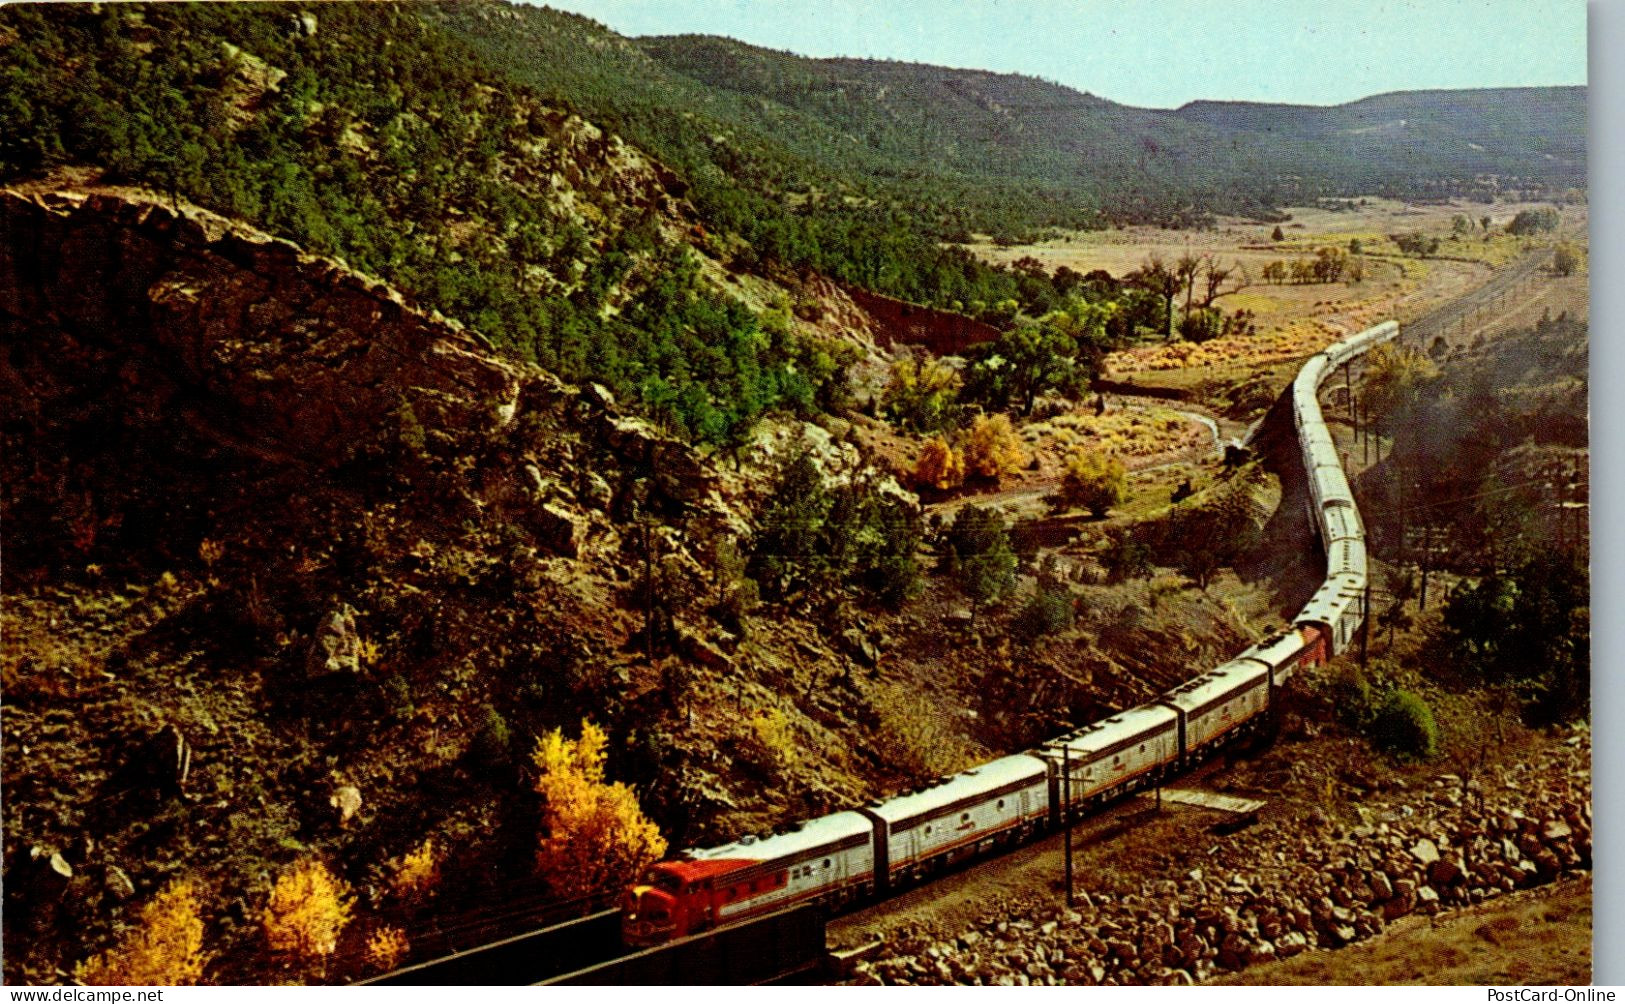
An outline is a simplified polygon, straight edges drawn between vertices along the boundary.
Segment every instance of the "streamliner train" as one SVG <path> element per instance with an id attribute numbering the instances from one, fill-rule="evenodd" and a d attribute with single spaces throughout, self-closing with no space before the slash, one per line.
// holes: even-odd
<path id="1" fill-rule="evenodd" d="M 1364 527 L 1318 402 L 1318 389 L 1336 368 L 1374 345 L 1398 337 L 1398 323 L 1386 322 L 1336 344 L 1306 362 L 1292 388 L 1294 420 L 1308 487 L 1306 505 L 1327 562 L 1326 578 L 1289 628 L 1144 704 L 1055 738 L 1030 751 L 998 759 L 913 791 L 803 822 L 770 837 L 745 837 L 723 847 L 689 850 L 656 865 L 621 897 L 623 939 L 631 946 L 648 946 L 809 901 L 836 906 L 852 900 L 880 897 L 963 859 L 1027 840 L 1059 824 L 1067 807 L 1082 812 L 1182 771 L 1264 724 L 1282 686 L 1300 669 L 1321 664 L 1348 648 L 1365 618 L 1366 556 Z"/>

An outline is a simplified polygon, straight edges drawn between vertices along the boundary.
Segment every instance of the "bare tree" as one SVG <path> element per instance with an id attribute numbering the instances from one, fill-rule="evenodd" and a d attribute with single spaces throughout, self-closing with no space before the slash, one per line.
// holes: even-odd
<path id="1" fill-rule="evenodd" d="M 1210 308 L 1217 299 L 1239 292 L 1251 285 L 1250 275 L 1242 263 L 1233 261 L 1229 267 L 1221 267 L 1216 260 L 1209 257 L 1204 278 L 1205 294 L 1201 304 L 1202 309 Z"/>
<path id="2" fill-rule="evenodd" d="M 1204 258 L 1188 251 L 1176 261 L 1174 273 L 1178 281 L 1183 285 L 1185 292 L 1184 312 L 1188 315 L 1190 313 L 1196 280 L 1204 265 Z"/>
<path id="3" fill-rule="evenodd" d="M 1152 255 L 1128 278 L 1135 284 L 1162 298 L 1165 309 L 1166 337 L 1171 338 L 1173 331 L 1173 303 L 1182 283 L 1182 279 L 1169 269 L 1160 256 Z"/>

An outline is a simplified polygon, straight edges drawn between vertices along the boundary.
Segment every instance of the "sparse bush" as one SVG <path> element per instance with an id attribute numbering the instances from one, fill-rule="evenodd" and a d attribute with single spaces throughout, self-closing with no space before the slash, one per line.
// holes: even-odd
<path id="1" fill-rule="evenodd" d="M 479 712 L 480 724 L 471 744 L 469 752 L 477 765 L 488 768 L 497 768 L 508 764 L 510 759 L 511 731 L 507 720 L 491 705 L 483 705 Z"/>
<path id="2" fill-rule="evenodd" d="M 797 760 L 797 738 L 789 716 L 783 708 L 773 708 L 751 718 L 752 731 L 760 747 L 773 762 L 775 768 L 782 769 L 791 765 Z"/>
<path id="3" fill-rule="evenodd" d="M 423 842 L 395 862 L 389 880 L 390 891 L 403 903 L 409 905 L 421 904 L 433 896 L 440 880 L 439 858 L 432 838 L 426 838 Z"/>
<path id="4" fill-rule="evenodd" d="M 92 986 L 195 986 L 201 978 L 204 964 L 203 939 L 204 931 L 195 883 L 184 879 L 170 883 L 142 909 L 138 926 L 121 940 L 118 946 L 76 966 L 73 977 L 80 983 Z"/>
<path id="5" fill-rule="evenodd" d="M 1030 643 L 1043 636 L 1067 630 L 1072 627 L 1075 617 L 1072 597 L 1069 591 L 1040 588 L 1017 615 L 1012 624 L 1012 631 L 1019 639 Z"/>
<path id="6" fill-rule="evenodd" d="M 1126 467 L 1119 459 L 1108 454 L 1080 449 L 1069 458 L 1061 488 L 1061 496 L 1066 506 L 1086 508 L 1095 518 L 1103 518 L 1112 507 L 1121 503 L 1126 493 Z"/>
<path id="7" fill-rule="evenodd" d="M 1209 341 L 1221 335 L 1224 331 L 1225 321 L 1222 311 L 1216 308 L 1198 308 L 1191 311 L 1182 318 L 1180 324 L 1181 337 L 1187 341 L 1199 343 Z"/>
<path id="8" fill-rule="evenodd" d="M 1150 547 L 1134 538 L 1131 532 L 1111 534 L 1099 557 L 1108 584 L 1115 584 L 1131 579 L 1149 577 L 1152 571 Z"/>
<path id="9" fill-rule="evenodd" d="M 260 915 L 268 949 L 301 968 L 313 967 L 319 971 L 336 951 L 340 935 L 351 919 L 354 900 L 349 885 L 334 875 L 319 861 L 305 859 L 280 876 L 274 887 L 268 905 Z"/>
<path id="10" fill-rule="evenodd" d="M 1148 594 L 1150 605 L 1154 608 L 1160 606 L 1165 599 L 1178 595 L 1186 589 L 1186 584 L 1178 575 L 1162 575 L 1152 579 L 1149 584 Z"/>
<path id="11" fill-rule="evenodd" d="M 1327 682 L 1326 695 L 1338 720 L 1351 729 L 1364 730 L 1370 723 L 1375 712 L 1373 693 L 1368 681 L 1358 667 L 1345 662 L 1330 674 Z"/>
<path id="12" fill-rule="evenodd" d="M 962 454 L 939 436 L 926 441 L 922 446 L 912 473 L 912 478 L 917 486 L 942 491 L 950 490 L 962 484 L 965 471 L 965 463 Z"/>
<path id="13" fill-rule="evenodd" d="M 405 933 L 398 928 L 391 926 L 383 926 L 374 931 L 368 938 L 364 952 L 365 963 L 374 972 L 387 972 L 397 968 L 409 953 L 410 945 Z"/>
<path id="14" fill-rule="evenodd" d="M 1407 690 L 1396 688 L 1387 693 L 1370 726 L 1370 738 L 1378 748 L 1395 755 L 1425 759 L 1434 756 L 1438 750 L 1438 729 L 1431 710 L 1425 701 L 1415 694 Z"/>
<path id="15" fill-rule="evenodd" d="M 942 431 L 950 428 L 958 421 L 961 378 L 956 370 L 940 360 L 931 359 L 922 363 L 906 356 L 893 364 L 889 381 L 882 398 L 882 409 L 889 420 L 901 428 L 924 433 Z"/>
<path id="16" fill-rule="evenodd" d="M 389 715 L 397 721 L 405 721 L 411 718 L 415 711 L 411 686 L 404 675 L 397 673 L 386 678 L 382 685 L 385 707 Z"/>
<path id="17" fill-rule="evenodd" d="M 1556 274 L 1560 276 L 1571 276 L 1578 271 L 1582 263 L 1582 258 L 1577 248 L 1573 245 L 1566 242 L 1558 245 L 1554 253 L 1553 268 Z"/>
<path id="18" fill-rule="evenodd" d="M 1389 234 L 1390 240 L 1397 246 L 1402 253 L 1421 257 L 1438 253 L 1442 243 L 1439 237 L 1421 233 Z"/>
<path id="19" fill-rule="evenodd" d="M 1507 226 L 1507 232 L 1517 236 L 1525 236 L 1556 230 L 1561 223 L 1561 215 L 1559 210 L 1553 207 L 1541 207 L 1536 209 L 1520 211 Z"/>

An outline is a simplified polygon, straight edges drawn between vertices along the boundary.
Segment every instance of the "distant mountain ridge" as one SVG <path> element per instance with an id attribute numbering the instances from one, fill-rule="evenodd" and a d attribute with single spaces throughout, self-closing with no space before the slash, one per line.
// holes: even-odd
<path id="1" fill-rule="evenodd" d="M 1583 172 L 1586 163 L 1585 124 L 1587 92 L 1585 86 L 1560 86 L 1461 90 L 1402 91 L 1386 93 L 1335 106 L 1318 106 L 1218 101 L 1192 101 L 1173 112 L 1180 118 L 1220 128 L 1269 135 L 1283 139 L 1365 143 L 1382 142 L 1402 134 L 1412 143 L 1463 144 L 1470 153 L 1453 152 L 1462 161 L 1481 160 L 1487 170 L 1509 159 L 1520 159 L 1536 165 L 1561 165 L 1552 169 L 1552 176 L 1568 177 L 1570 168 Z"/>
<path id="2" fill-rule="evenodd" d="M 1283 208 L 1327 198 L 1374 195 L 1409 199 L 1555 197 L 1585 184 L 1585 88 L 1534 88 L 1508 101 L 1502 92 L 1416 92 L 1379 96 L 1332 109 L 1201 101 L 1176 110 L 1134 108 L 1031 76 L 868 59 L 813 59 L 714 36 L 625 37 L 581 15 L 493 0 L 419 5 L 411 9 L 459 38 L 494 68 L 624 137 L 674 170 L 710 230 L 739 238 L 739 251 L 907 299 L 950 307 L 972 266 L 937 256 L 935 248 L 983 233 L 1008 244 L 1037 239 L 1048 228 L 1091 228 L 1122 222 L 1202 227 L 1220 213 L 1279 220 Z"/>

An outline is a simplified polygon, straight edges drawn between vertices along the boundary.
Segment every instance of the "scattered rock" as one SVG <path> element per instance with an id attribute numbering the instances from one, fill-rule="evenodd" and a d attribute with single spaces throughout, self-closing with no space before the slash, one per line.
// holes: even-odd
<path id="1" fill-rule="evenodd" d="M 1429 866 L 1440 860 L 1438 848 L 1432 840 L 1424 838 L 1416 842 L 1410 849 L 1411 855 L 1424 867 Z"/>
<path id="2" fill-rule="evenodd" d="M 133 882 L 125 871 L 120 867 L 109 865 L 106 869 L 104 884 L 109 893 L 119 900 L 127 900 L 135 895 L 136 890 Z"/>
<path id="3" fill-rule="evenodd" d="M 308 677 L 318 677 L 335 674 L 358 674 L 362 671 L 361 640 L 356 627 L 356 611 L 348 604 L 342 604 L 339 608 L 326 616 L 317 629 L 308 654 L 306 667 Z"/>
<path id="4" fill-rule="evenodd" d="M 530 519 L 540 547 L 556 556 L 574 558 L 578 556 L 580 543 L 584 535 L 585 520 L 573 512 L 555 503 L 545 503 L 536 507 Z"/>
<path id="5" fill-rule="evenodd" d="M 352 785 L 344 785 L 336 789 L 330 799 L 330 805 L 338 811 L 338 822 L 341 827 L 347 825 L 351 819 L 355 817 L 361 808 L 362 798 L 358 788 Z"/>

